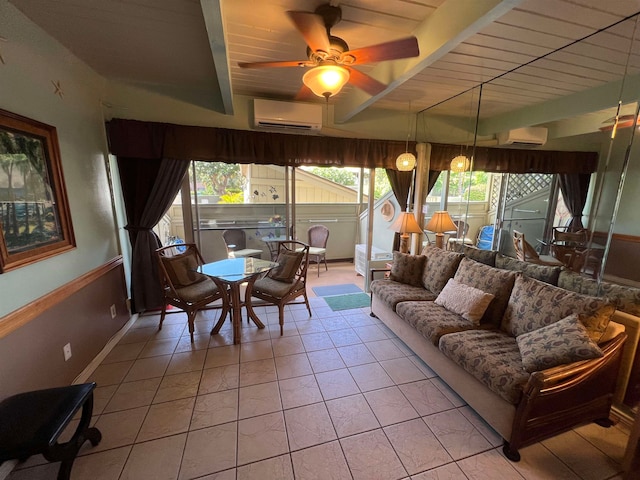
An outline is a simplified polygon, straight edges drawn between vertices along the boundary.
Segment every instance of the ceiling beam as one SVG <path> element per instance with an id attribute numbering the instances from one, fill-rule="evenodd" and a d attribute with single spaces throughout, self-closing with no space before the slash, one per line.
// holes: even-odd
<path id="1" fill-rule="evenodd" d="M 515 128 L 544 124 L 608 109 L 615 111 L 619 100 L 623 105 L 637 101 L 637 93 L 640 88 L 640 75 L 635 75 L 583 91 L 492 117 L 480 121 L 478 127 L 478 135 L 489 135 Z M 595 132 L 600 124 L 591 129 Z M 602 122 L 606 118 L 601 118 L 598 122 Z"/>
<path id="2" fill-rule="evenodd" d="M 412 31 L 418 40 L 420 55 L 416 57 L 380 63 L 368 74 L 388 86 L 380 94 L 373 96 L 354 88 L 352 93 L 336 102 L 336 122 L 345 122 L 364 110 L 455 48 L 459 44 L 522 2 L 524 0 L 447 0 Z"/>
<path id="3" fill-rule="evenodd" d="M 234 111 L 233 106 L 233 96 L 231 82 L 231 75 L 228 58 L 226 37 L 225 33 L 222 8 L 222 0 L 200 0 L 201 7 L 205 23 L 218 83 L 223 106 L 223 113 L 229 115 L 233 115 Z"/>

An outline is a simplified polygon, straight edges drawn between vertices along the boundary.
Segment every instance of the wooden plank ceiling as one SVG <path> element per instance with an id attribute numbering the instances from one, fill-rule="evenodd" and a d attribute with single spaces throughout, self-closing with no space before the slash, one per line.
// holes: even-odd
<path id="1" fill-rule="evenodd" d="M 484 88 L 482 118 L 490 118 L 620 81 L 625 72 L 636 75 L 640 67 L 640 47 L 630 48 L 636 21 L 625 21 L 607 32 L 595 33 L 640 11 L 640 0 L 430 0 L 348 0 L 330 2 L 342 8 L 342 20 L 330 32 L 346 40 L 351 50 L 412 35 L 418 37 L 421 57 L 356 67 L 390 87 L 374 98 L 348 84 L 333 100 L 339 120 L 347 120 L 370 107 L 407 111 L 426 111 L 449 116 L 469 116 L 471 93 L 464 94 L 482 83 L 492 81 Z M 296 0 L 42 0 L 8 0 L 104 77 L 145 88 L 225 113 L 233 113 L 233 95 L 293 100 L 301 86 L 302 68 L 240 69 L 237 62 L 306 60 L 306 45 L 287 17 L 287 10 L 312 11 L 324 1 Z M 589 36 L 577 45 L 572 42 Z M 627 65 L 629 51 L 633 52 Z"/>

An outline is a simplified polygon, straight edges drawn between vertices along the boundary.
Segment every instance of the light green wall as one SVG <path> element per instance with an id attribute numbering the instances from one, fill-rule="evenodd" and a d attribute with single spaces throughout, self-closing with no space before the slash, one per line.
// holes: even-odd
<path id="1" fill-rule="evenodd" d="M 608 133 L 601 133 L 602 139 L 602 147 L 600 153 L 599 175 L 604 181 L 601 199 L 595 216 L 596 220 L 595 224 L 589 227 L 595 230 L 607 232 L 613 215 L 617 192 L 619 188 L 626 151 L 631 141 L 632 129 L 620 129 L 612 143 Z M 613 232 L 618 234 L 640 236 L 640 215 L 638 209 L 640 202 L 640 191 L 638 187 L 640 180 L 640 139 L 636 133 L 630 150 L 629 165 L 622 192 L 619 210 L 615 222 Z M 590 199 L 591 208 L 595 209 L 595 200 L 597 193 L 597 187 L 595 184 Z"/>
<path id="2" fill-rule="evenodd" d="M 64 174 L 77 246 L 75 250 L 0 275 L 0 318 L 97 267 L 119 254 L 114 219 L 105 165 L 106 143 L 100 101 L 105 91 L 105 81 L 26 18 L 6 0 L 0 0 L 0 31 L 7 41 L 0 43 L 5 64 L 0 64 L 0 108 L 55 126 L 57 131 Z M 62 98 L 54 93 L 55 89 L 52 82 L 60 82 L 63 94 Z"/>

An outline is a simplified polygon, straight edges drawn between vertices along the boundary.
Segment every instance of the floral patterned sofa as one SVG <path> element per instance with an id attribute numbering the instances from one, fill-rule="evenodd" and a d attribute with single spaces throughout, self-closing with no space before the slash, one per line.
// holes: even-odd
<path id="1" fill-rule="evenodd" d="M 594 421 L 607 426 L 626 337 L 625 326 L 617 321 L 623 315 L 608 299 L 557 286 L 563 272 L 549 267 L 538 268 L 491 252 L 466 248 L 464 253 L 450 252 L 428 246 L 420 256 L 395 253 L 389 278 L 374 280 L 371 284 L 372 314 L 381 320 L 506 440 L 503 451 L 509 460 L 520 460 L 519 448 L 569 429 L 581 423 Z M 563 281 L 567 284 L 578 280 L 567 277 Z"/>

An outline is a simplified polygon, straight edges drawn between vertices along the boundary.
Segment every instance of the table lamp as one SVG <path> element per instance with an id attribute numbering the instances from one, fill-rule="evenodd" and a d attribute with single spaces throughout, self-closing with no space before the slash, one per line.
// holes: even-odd
<path id="1" fill-rule="evenodd" d="M 401 234 L 401 238 L 399 250 L 402 253 L 408 253 L 409 241 L 410 233 L 422 233 L 422 230 L 418 224 L 414 216 L 411 212 L 402 212 L 390 227 L 394 231 Z"/>
<path id="2" fill-rule="evenodd" d="M 436 247 L 443 249 L 444 247 L 444 232 L 456 231 L 457 228 L 447 211 L 436 211 L 426 225 L 425 230 L 433 232 L 436 234 Z"/>

